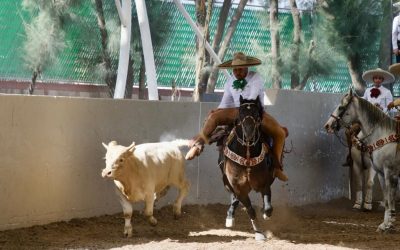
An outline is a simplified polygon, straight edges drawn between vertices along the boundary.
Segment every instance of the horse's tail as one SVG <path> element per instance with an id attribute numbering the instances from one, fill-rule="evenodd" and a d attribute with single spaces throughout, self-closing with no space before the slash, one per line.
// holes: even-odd
<path id="1" fill-rule="evenodd" d="M 190 141 L 191 140 L 183 139 L 177 139 L 172 141 L 171 140 L 171 144 L 172 144 L 178 147 L 189 147 Z"/>

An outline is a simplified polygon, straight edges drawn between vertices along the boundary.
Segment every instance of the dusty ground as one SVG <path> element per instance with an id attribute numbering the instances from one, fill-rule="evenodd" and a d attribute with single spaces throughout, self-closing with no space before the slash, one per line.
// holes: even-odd
<path id="1" fill-rule="evenodd" d="M 316 204 L 299 207 L 276 207 L 272 219 L 262 223 L 269 240 L 262 242 L 255 242 L 246 212 L 239 208 L 236 215 L 236 225 L 233 230 L 225 229 L 224 225 L 227 206 L 219 204 L 203 206 L 195 205 L 188 205 L 183 207 L 183 216 L 178 220 L 173 219 L 171 207 L 166 207 L 156 211 L 155 215 L 160 223 L 155 227 L 150 226 L 139 213 L 135 212 L 133 221 L 134 231 L 134 237 L 128 239 L 123 237 L 123 223 L 122 214 L 110 215 L 86 219 L 75 219 L 68 222 L 53 223 L 48 225 L 0 232 L 0 249 L 152 249 L 239 249 L 338 249 L 354 248 L 363 249 L 400 249 L 400 228 L 391 234 L 382 234 L 374 232 L 384 216 L 380 208 L 375 207 L 373 212 L 361 212 L 352 210 L 350 200 L 340 199 L 324 204 Z"/>

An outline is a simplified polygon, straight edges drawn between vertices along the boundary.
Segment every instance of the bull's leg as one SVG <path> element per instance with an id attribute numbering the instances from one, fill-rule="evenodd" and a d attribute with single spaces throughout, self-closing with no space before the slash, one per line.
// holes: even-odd
<path id="1" fill-rule="evenodd" d="M 145 205 L 144 214 L 147 218 L 150 224 L 153 226 L 157 225 L 157 219 L 153 216 L 154 204 L 154 192 L 150 192 L 145 194 Z"/>
<path id="2" fill-rule="evenodd" d="M 116 190 L 116 192 L 119 198 L 120 204 L 122 205 L 124 220 L 124 236 L 127 237 L 132 237 L 132 226 L 131 222 L 133 209 L 132 203 L 127 200 L 121 193 L 119 190 Z"/>
<path id="3" fill-rule="evenodd" d="M 229 208 L 227 212 L 226 222 L 225 226 L 228 228 L 230 228 L 234 226 L 234 219 L 235 211 L 239 204 L 239 201 L 233 193 L 231 193 L 231 200 Z"/>
<path id="4" fill-rule="evenodd" d="M 272 215 L 273 208 L 271 202 L 271 191 L 270 186 L 268 186 L 264 194 L 262 194 L 263 204 L 263 219 L 266 220 L 270 219 L 270 218 Z"/>
<path id="5" fill-rule="evenodd" d="M 252 207 L 251 202 L 248 196 L 249 195 L 241 195 L 243 196 L 238 196 L 238 198 L 243 205 L 245 206 L 246 210 L 247 213 L 251 221 L 253 229 L 255 232 L 255 239 L 258 240 L 265 240 L 266 238 L 263 232 L 259 226 L 259 223 L 257 219 L 255 209 Z"/>
<path id="6" fill-rule="evenodd" d="M 372 210 L 372 195 L 373 191 L 374 179 L 376 174 L 375 170 L 371 167 L 369 166 L 367 170 L 367 177 L 365 191 L 365 195 L 364 202 L 363 206 L 365 210 L 370 211 Z"/>
<path id="7" fill-rule="evenodd" d="M 181 215 L 181 210 L 182 202 L 184 198 L 188 193 L 190 185 L 186 178 L 182 177 L 181 180 L 182 180 L 177 187 L 179 191 L 179 193 L 175 202 L 173 206 L 173 212 L 175 219 L 179 218 Z"/>

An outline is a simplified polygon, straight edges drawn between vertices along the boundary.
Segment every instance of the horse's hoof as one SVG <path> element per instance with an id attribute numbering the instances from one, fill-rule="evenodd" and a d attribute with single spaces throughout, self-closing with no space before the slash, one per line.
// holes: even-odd
<path id="1" fill-rule="evenodd" d="M 364 203 L 363 208 L 364 206 L 364 211 L 371 211 L 372 209 L 372 204 L 370 203 Z"/>
<path id="2" fill-rule="evenodd" d="M 395 231 L 393 223 L 390 223 L 390 222 L 386 224 L 384 222 L 380 224 L 377 229 L 376 232 L 385 233 L 389 233 Z"/>
<path id="3" fill-rule="evenodd" d="M 230 228 L 232 228 L 233 227 L 235 223 L 235 219 L 233 218 L 226 218 L 226 220 L 225 227 Z"/>
<path id="4" fill-rule="evenodd" d="M 264 234 L 260 232 L 256 232 L 255 235 L 255 240 L 258 241 L 265 241 L 266 239 L 265 235 Z"/>
<path id="5" fill-rule="evenodd" d="M 269 215 L 267 213 L 263 213 L 263 219 L 266 220 L 270 220 L 271 218 L 271 216 L 267 216 Z"/>

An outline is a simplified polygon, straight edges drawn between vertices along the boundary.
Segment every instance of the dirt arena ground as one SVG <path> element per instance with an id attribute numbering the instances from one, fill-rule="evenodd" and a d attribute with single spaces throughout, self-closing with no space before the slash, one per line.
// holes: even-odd
<path id="1" fill-rule="evenodd" d="M 382 210 L 375 205 L 373 212 L 360 212 L 351 209 L 351 202 L 346 199 L 339 199 L 327 203 L 310 205 L 298 207 L 276 207 L 271 220 L 262 223 L 268 239 L 264 242 L 255 241 L 247 215 L 243 209 L 238 209 L 236 216 L 236 227 L 231 230 L 224 228 L 225 217 L 227 206 L 218 204 L 204 206 L 196 205 L 187 205 L 183 207 L 183 216 L 178 220 L 173 219 L 171 207 L 165 207 L 154 212 L 159 224 L 155 227 L 150 226 L 139 212 L 135 212 L 133 222 L 134 236 L 130 238 L 123 238 L 123 222 L 122 213 L 85 219 L 75 219 L 68 222 L 54 223 L 47 225 L 0 232 L 0 249 L 147 249 L 151 250 L 160 249 L 256 249 L 379 249 L 400 249 L 400 228 L 392 233 L 382 234 L 374 232 L 384 216 Z"/>

